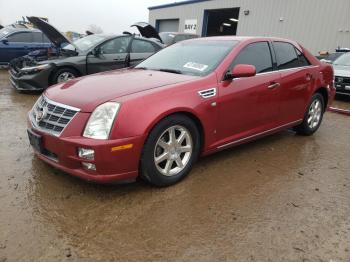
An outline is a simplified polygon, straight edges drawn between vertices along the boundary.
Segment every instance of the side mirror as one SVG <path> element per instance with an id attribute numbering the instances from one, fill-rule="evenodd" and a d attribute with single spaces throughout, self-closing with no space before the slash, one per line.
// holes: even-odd
<path id="1" fill-rule="evenodd" d="M 102 53 L 101 52 L 100 48 L 94 48 L 91 52 L 92 55 L 96 57 L 100 57 L 98 56 Z"/>
<path id="2" fill-rule="evenodd" d="M 2 43 L 7 45 L 8 43 L 8 39 L 2 39 L 1 41 Z"/>
<path id="3" fill-rule="evenodd" d="M 225 75 L 225 80 L 231 80 L 235 78 L 250 77 L 255 76 L 256 74 L 256 70 L 255 66 L 246 64 L 237 64 L 232 70 L 227 72 Z"/>

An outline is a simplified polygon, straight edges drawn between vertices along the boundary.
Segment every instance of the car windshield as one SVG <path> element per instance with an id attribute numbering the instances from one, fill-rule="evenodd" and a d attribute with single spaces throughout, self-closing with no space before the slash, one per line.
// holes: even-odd
<path id="1" fill-rule="evenodd" d="M 105 38 L 104 36 L 96 35 L 91 35 L 84 37 L 77 40 L 73 42 L 73 45 L 69 44 L 62 49 L 73 50 L 75 50 L 75 47 L 82 51 L 86 51 L 93 47 L 97 44 L 103 41 Z"/>
<path id="2" fill-rule="evenodd" d="M 350 52 L 341 56 L 336 60 L 335 59 L 334 65 L 350 66 Z"/>
<path id="3" fill-rule="evenodd" d="M 239 41 L 201 40 L 196 40 L 194 41 L 186 41 L 175 44 L 160 51 L 136 66 L 136 68 L 147 69 L 182 74 L 201 76 L 211 73 Z"/>

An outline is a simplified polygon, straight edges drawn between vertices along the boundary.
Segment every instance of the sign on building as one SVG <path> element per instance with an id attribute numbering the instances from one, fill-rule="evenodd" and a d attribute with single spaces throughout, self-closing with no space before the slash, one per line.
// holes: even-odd
<path id="1" fill-rule="evenodd" d="M 196 34 L 197 32 L 197 19 L 186 19 L 185 22 L 184 33 L 189 33 Z"/>

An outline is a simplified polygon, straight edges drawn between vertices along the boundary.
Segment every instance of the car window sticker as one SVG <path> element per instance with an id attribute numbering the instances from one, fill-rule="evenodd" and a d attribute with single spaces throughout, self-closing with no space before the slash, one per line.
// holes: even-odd
<path id="1" fill-rule="evenodd" d="M 208 68 L 208 65 L 198 63 L 194 62 L 188 62 L 182 67 L 195 70 L 203 72 L 204 70 Z"/>

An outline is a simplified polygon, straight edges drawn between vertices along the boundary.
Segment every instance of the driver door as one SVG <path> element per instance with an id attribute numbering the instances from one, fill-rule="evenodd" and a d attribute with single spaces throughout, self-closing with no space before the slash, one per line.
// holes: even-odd
<path id="1" fill-rule="evenodd" d="M 236 140 L 256 134 L 260 133 L 278 126 L 280 103 L 280 88 L 279 90 L 280 74 L 278 71 L 273 71 L 273 65 L 270 47 L 267 41 L 252 43 L 245 47 L 236 57 L 233 61 L 229 69 L 231 70 L 236 64 L 247 64 L 256 66 L 256 75 L 252 77 L 246 77 L 222 81 L 219 85 L 219 93 L 220 97 L 219 106 L 219 124 L 218 137 L 221 142 Z"/>
<path id="2" fill-rule="evenodd" d="M 129 53 L 131 37 L 129 36 L 122 36 L 107 41 L 105 42 L 95 49 L 95 55 L 89 54 L 87 58 L 87 70 L 88 74 L 96 73 L 106 71 L 124 68 L 127 64 Z"/>

